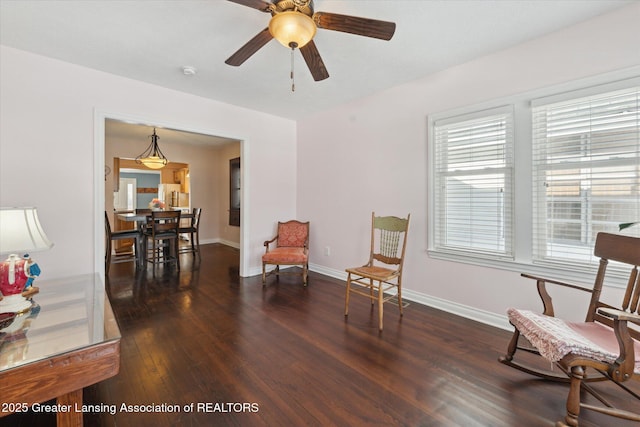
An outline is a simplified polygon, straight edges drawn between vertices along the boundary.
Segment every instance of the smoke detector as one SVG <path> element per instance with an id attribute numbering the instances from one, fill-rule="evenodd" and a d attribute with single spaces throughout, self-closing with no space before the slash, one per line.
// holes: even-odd
<path id="1" fill-rule="evenodd" d="M 188 76 L 192 76 L 196 74 L 197 72 L 196 68 L 191 66 L 183 66 L 182 69 L 184 75 Z"/>

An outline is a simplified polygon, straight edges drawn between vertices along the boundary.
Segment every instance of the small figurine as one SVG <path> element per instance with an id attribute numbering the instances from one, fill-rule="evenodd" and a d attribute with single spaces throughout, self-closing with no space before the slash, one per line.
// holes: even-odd
<path id="1" fill-rule="evenodd" d="M 40 275 L 41 271 L 37 263 L 34 262 L 29 256 L 29 254 L 26 254 L 22 257 L 25 261 L 25 273 L 28 278 L 25 284 L 24 290 L 28 290 L 28 288 L 32 286 L 35 278 Z"/>
<path id="2" fill-rule="evenodd" d="M 8 312 L 23 313 L 31 309 L 33 302 L 24 298 L 37 293 L 39 289 L 33 285 L 34 278 L 40 274 L 40 269 L 34 261 L 26 254 L 21 258 L 16 254 L 12 254 L 4 261 L 0 262 L 0 312 Z"/>

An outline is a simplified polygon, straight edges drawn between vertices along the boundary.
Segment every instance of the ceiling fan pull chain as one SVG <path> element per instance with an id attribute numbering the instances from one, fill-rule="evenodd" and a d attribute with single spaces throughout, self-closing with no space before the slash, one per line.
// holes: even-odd
<path id="1" fill-rule="evenodd" d="M 295 48 L 293 45 L 291 48 L 291 69 L 290 76 L 292 84 L 291 89 L 293 93 L 295 90 L 294 68 L 294 52 Z"/>

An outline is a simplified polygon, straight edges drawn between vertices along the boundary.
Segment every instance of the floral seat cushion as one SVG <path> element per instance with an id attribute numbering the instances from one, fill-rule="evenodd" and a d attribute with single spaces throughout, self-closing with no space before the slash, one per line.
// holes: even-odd
<path id="1" fill-rule="evenodd" d="M 561 319 L 540 314 L 527 310 L 522 310 L 511 308 L 507 311 L 510 321 L 538 350 L 543 357 L 553 362 L 560 360 L 569 353 L 602 361 L 608 363 L 613 363 L 619 356 L 619 347 L 613 329 L 599 323 L 591 322 L 568 322 Z M 634 341 L 635 365 L 634 374 L 640 374 L 640 342 Z"/>
<path id="2" fill-rule="evenodd" d="M 302 247 L 297 248 L 295 247 L 277 247 L 264 254 L 261 261 L 273 264 L 289 263 L 293 264 L 296 263 L 301 264 L 306 263 L 307 259 L 307 255 Z"/>

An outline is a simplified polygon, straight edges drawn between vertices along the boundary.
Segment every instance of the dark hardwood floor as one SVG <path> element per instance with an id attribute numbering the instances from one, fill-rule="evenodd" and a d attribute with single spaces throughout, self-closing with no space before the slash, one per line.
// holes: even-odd
<path id="1" fill-rule="evenodd" d="M 137 273 L 129 264 L 113 265 L 107 286 L 122 335 L 120 374 L 84 390 L 85 405 L 103 405 L 85 414 L 85 426 L 334 426 L 551 426 L 564 415 L 564 404 L 568 386 L 540 381 L 498 363 L 507 346 L 510 333 L 411 302 L 401 319 L 395 305 L 385 304 L 385 331 L 377 333 L 377 312 L 366 299 L 353 295 L 348 320 L 344 316 L 344 283 L 312 272 L 306 289 L 298 276 L 268 277 L 268 285 L 263 288 L 260 277 L 238 278 L 239 252 L 218 244 L 202 246 L 202 262 L 193 264 L 191 254 L 182 255 L 182 271 L 177 275 L 173 270 Z M 47 426 L 56 423 L 52 416 L 31 413 L 0 418 L 0 426 Z M 581 426 L 635 426 L 639 425 L 584 411 Z M 121 405 L 157 405 L 158 412 L 125 411 Z M 603 395 L 620 396 L 619 391 L 603 387 Z M 623 406 L 638 404 L 625 400 Z"/>

